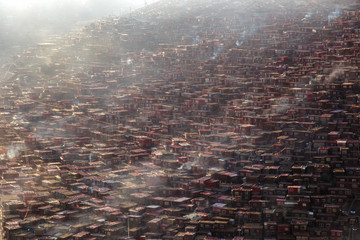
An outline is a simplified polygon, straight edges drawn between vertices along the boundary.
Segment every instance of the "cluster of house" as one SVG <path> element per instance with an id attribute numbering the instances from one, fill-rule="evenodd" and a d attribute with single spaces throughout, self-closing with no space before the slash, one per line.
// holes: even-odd
<path id="1" fill-rule="evenodd" d="M 360 12 L 356 7 L 330 13 L 326 10 L 304 15 L 294 12 L 265 14 L 261 17 L 253 16 L 245 29 L 239 28 L 241 17 L 202 16 L 161 25 L 164 40 L 170 38 L 172 29 L 182 36 L 177 43 L 159 43 L 154 47 L 148 37 L 155 24 L 125 18 L 104 20 L 86 27 L 81 33 L 55 39 L 53 43 L 43 43 L 14 58 L 13 63 L 5 67 L 6 73 L 0 91 L 1 110 L 0 121 L 0 186 L 2 234 L 3 239 L 173 239 L 178 240 L 199 239 L 338 240 L 359 238 L 360 140 L 359 67 L 360 58 L 359 37 Z M 148 42 L 150 50 L 123 52 L 123 46 L 135 46 L 143 41 Z M 199 31 L 191 38 L 183 25 L 193 25 L 190 31 Z"/>

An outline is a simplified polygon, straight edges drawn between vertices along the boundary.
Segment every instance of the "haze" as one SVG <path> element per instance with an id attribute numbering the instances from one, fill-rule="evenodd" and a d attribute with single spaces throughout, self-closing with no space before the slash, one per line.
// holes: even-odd
<path id="1" fill-rule="evenodd" d="M 44 41 L 52 34 L 58 34 L 65 33 L 78 28 L 90 22 L 105 16 L 114 15 L 120 15 L 143 6 L 147 3 L 152 3 L 152 0 L 75 0 L 10 0 L 0 0 L 0 49 L 2 53 L 13 52 L 24 47 L 33 44 L 37 41 Z"/>

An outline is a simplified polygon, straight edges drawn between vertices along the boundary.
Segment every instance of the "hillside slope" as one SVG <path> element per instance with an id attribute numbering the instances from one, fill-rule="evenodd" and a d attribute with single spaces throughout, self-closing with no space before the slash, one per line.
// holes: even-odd
<path id="1" fill-rule="evenodd" d="M 360 98 L 359 42 L 360 8 L 351 1 L 250 1 L 160 1 L 121 18 L 113 17 L 95 22 L 72 34 L 55 37 L 26 50 L 3 67 L 4 74 L 0 90 L 1 110 L 0 165 L 3 233 L 5 239 L 126 239 L 130 237 L 138 239 L 304 239 L 308 240 L 358 238 L 359 214 Z"/>

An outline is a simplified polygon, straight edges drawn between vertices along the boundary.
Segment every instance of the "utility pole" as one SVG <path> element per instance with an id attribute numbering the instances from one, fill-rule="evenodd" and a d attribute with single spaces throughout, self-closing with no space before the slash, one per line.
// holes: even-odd
<path id="1" fill-rule="evenodd" d="M 127 223 L 128 227 L 127 225 L 128 237 L 129 240 L 130 238 L 130 232 L 129 221 L 129 217 L 128 215 Z"/>

